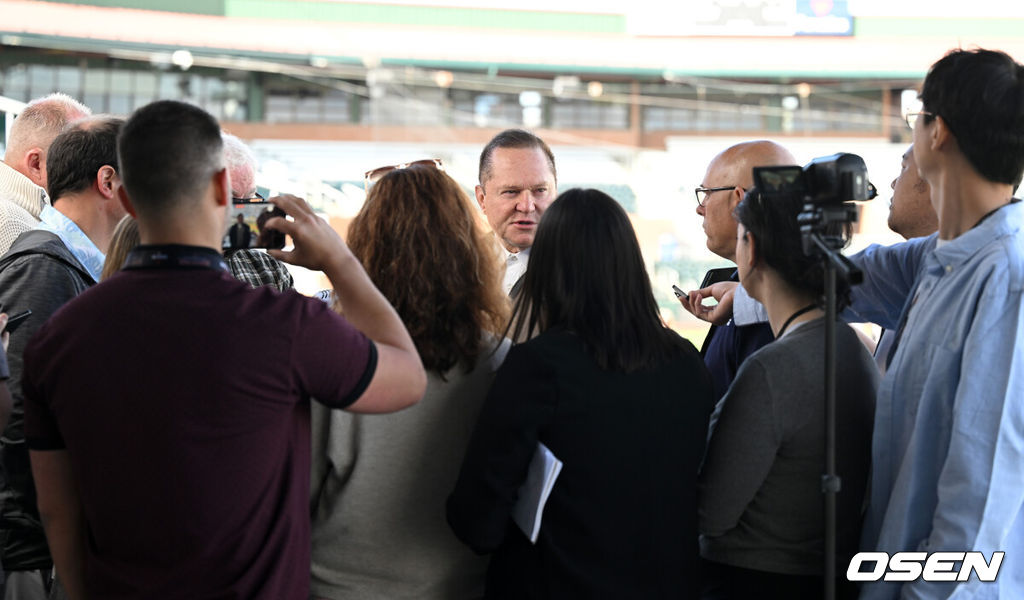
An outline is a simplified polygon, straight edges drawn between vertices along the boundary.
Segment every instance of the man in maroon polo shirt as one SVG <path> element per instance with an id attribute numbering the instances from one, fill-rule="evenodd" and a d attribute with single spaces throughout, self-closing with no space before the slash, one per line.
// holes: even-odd
<path id="1" fill-rule="evenodd" d="M 255 290 L 232 277 L 219 252 L 231 190 L 218 123 L 199 107 L 163 100 L 138 109 L 127 122 L 118 140 L 124 207 L 138 219 L 142 245 L 129 255 L 124 270 L 69 302 L 42 327 L 25 352 L 26 432 L 42 517 L 57 571 L 70 598 L 253 598 L 306 600 L 309 582 L 309 399 L 356 412 L 390 412 L 417 402 L 425 389 L 425 376 L 416 351 L 397 314 L 373 285 L 337 234 L 300 198 L 285 195 L 274 200 L 295 220 L 275 219 L 268 225 L 292 236 L 295 250 L 275 253 L 275 258 L 325 272 L 346 311 L 343 319 L 317 300 L 265 288 Z"/>

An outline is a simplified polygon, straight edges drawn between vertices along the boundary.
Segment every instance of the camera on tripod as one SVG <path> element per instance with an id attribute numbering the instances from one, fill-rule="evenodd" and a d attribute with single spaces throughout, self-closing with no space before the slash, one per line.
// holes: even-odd
<path id="1" fill-rule="evenodd" d="M 753 172 L 755 184 L 759 191 L 768 199 L 779 196 L 800 198 L 806 203 L 820 206 L 842 204 L 849 201 L 861 201 L 873 199 L 877 194 L 875 187 L 868 181 L 866 164 L 859 155 L 848 153 L 838 153 L 828 156 L 815 158 L 804 167 L 792 166 L 754 167 Z"/>
<path id="2" fill-rule="evenodd" d="M 809 256 L 821 256 L 826 249 L 837 250 L 845 246 L 850 237 L 851 226 L 858 218 L 857 208 L 853 201 L 869 200 L 877 196 L 877 190 L 868 180 L 866 164 L 859 155 L 848 153 L 839 153 L 816 158 L 803 167 L 794 166 L 754 167 L 753 172 L 755 186 L 769 203 L 773 198 L 803 201 L 803 209 L 798 218 L 802 235 L 804 253 Z M 847 265 L 842 274 L 854 283 L 859 282 L 861 273 Z"/>

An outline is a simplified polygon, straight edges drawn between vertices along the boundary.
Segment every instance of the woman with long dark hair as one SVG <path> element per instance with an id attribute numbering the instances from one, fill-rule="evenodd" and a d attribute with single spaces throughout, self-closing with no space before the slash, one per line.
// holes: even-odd
<path id="1" fill-rule="evenodd" d="M 391 168 L 369 191 L 365 205 L 349 226 L 347 242 L 372 280 L 398 312 L 410 334 L 429 376 L 425 397 L 412 408 L 388 415 L 363 415 L 315 409 L 313 415 L 312 548 L 312 594 L 314 598 L 453 600 L 480 598 L 487 563 L 460 544 L 445 524 L 444 501 L 453 484 L 474 424 L 496 370 L 510 345 L 500 337 L 508 317 L 508 300 L 501 288 L 500 264 L 489 235 L 480 226 L 477 213 L 462 189 L 432 161 L 421 161 L 406 168 Z"/>
<path id="2" fill-rule="evenodd" d="M 538 228 L 522 290 L 514 309 L 510 338 L 528 340 L 513 347 L 494 381 L 447 508 L 448 520 L 458 537 L 476 551 L 493 553 L 488 575 L 486 598 L 692 598 L 697 578 L 696 477 L 704 449 L 712 398 L 709 376 L 695 348 L 663 325 L 633 228 L 623 209 L 600 191 L 575 189 L 563 193 L 547 210 Z M 546 505 L 536 545 L 515 526 L 509 516 L 539 441 L 564 463 Z"/>
<path id="3" fill-rule="evenodd" d="M 824 270 L 819 258 L 804 255 L 798 219 L 804 202 L 798 197 L 764 197 L 753 188 L 734 211 L 738 224 L 736 256 L 740 280 L 750 295 L 765 305 L 775 340 L 747 358 L 717 409 L 700 482 L 700 527 L 706 599 L 795 599 L 823 597 L 824 523 L 821 477 L 824 471 L 825 326 L 823 306 Z M 843 573 L 858 544 L 869 463 L 874 402 L 878 373 L 872 359 L 854 331 L 843 323 L 836 323 L 837 366 L 837 472 L 842 476 L 842 489 L 837 497 L 839 573 Z M 856 591 L 840 576 L 839 598 L 855 597 Z M 845 299 L 848 286 L 840 285 L 839 296 Z"/>

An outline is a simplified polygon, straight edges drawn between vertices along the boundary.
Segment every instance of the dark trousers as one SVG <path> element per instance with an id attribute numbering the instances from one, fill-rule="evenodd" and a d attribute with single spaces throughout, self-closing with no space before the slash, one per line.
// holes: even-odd
<path id="1" fill-rule="evenodd" d="M 702 586 L 701 591 L 701 600 L 821 600 L 824 596 L 824 582 L 822 576 L 805 576 L 774 573 L 743 568 L 701 559 Z M 856 600 L 858 593 L 856 586 L 843 577 L 836 581 L 836 600 Z"/>

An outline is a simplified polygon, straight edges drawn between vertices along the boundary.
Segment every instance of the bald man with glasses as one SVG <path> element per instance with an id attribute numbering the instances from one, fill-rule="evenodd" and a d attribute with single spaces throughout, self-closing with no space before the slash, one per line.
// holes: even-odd
<path id="1" fill-rule="evenodd" d="M 703 218 L 703 227 L 707 240 L 707 249 L 735 264 L 737 223 L 732 212 L 742 199 L 747 189 L 753 187 L 752 167 L 791 165 L 798 164 L 792 154 L 779 144 L 764 139 L 736 144 L 722 151 L 710 162 L 701 185 L 696 188 L 697 204 L 696 212 Z M 701 349 L 706 365 L 711 372 L 716 399 L 720 399 L 728 388 L 745 358 L 774 339 L 767 322 L 739 327 L 730 320 L 722 326 L 712 326 Z M 701 300 L 699 290 L 679 299 L 690 312 L 695 312 L 691 304 L 699 304 Z M 738 280 L 733 268 L 728 278 Z"/>

